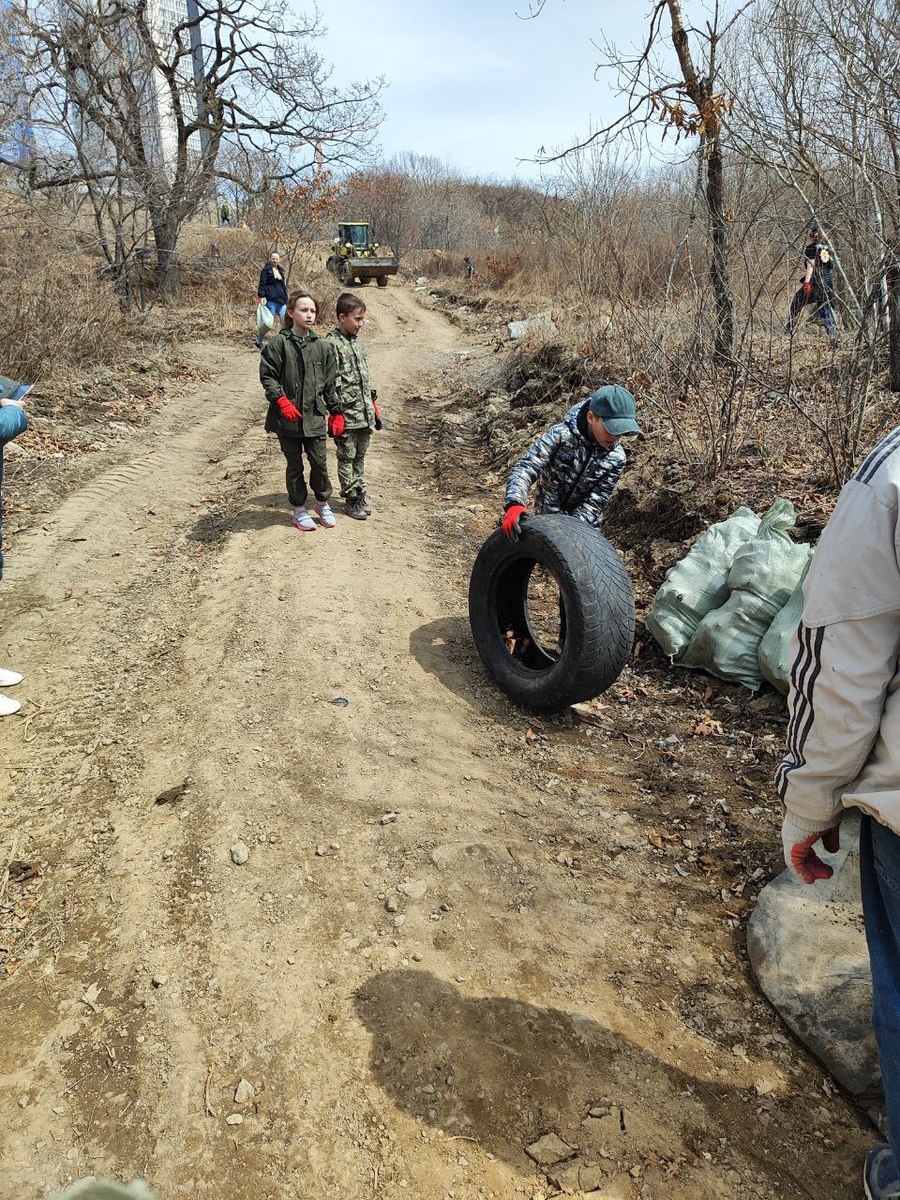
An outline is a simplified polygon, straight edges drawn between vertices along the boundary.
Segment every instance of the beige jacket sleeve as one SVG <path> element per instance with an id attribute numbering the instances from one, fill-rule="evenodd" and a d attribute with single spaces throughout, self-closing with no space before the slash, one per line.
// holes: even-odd
<path id="1" fill-rule="evenodd" d="M 900 646 L 900 570 L 898 566 L 896 493 L 894 487 L 874 486 L 855 479 L 846 485 L 814 556 L 804 584 L 804 610 L 796 638 L 790 690 L 787 752 L 776 777 L 778 792 L 799 827 L 812 834 L 834 826 L 844 806 L 860 807 L 893 827 L 900 822 L 900 708 L 897 669 Z"/>

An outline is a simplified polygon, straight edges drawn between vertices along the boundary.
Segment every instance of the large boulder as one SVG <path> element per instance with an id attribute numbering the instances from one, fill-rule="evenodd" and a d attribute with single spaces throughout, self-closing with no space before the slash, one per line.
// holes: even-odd
<path id="1" fill-rule="evenodd" d="M 872 984 L 862 916 L 858 861 L 859 819 L 851 814 L 841 822 L 841 851 L 832 862 L 834 873 L 832 879 L 805 886 L 786 870 L 762 890 L 748 926 L 748 953 L 758 984 L 796 1035 L 884 1129 L 884 1118 L 877 1050 L 871 1024 Z"/>

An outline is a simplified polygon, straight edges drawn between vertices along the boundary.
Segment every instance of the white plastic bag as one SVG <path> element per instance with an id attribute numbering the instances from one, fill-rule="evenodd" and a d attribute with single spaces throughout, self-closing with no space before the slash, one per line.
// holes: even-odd
<path id="1" fill-rule="evenodd" d="M 273 314 L 265 302 L 257 304 L 257 324 L 259 332 L 263 332 L 274 329 L 275 319 Z"/>
<path id="2" fill-rule="evenodd" d="M 655 639 L 665 653 L 677 659 L 686 649 L 701 619 L 708 613 L 724 604 L 729 596 L 728 575 L 736 550 L 757 534 L 761 520 L 748 507 L 740 507 L 727 520 L 713 524 L 699 537 L 687 555 L 667 571 L 665 578 L 654 598 L 646 624 Z"/>

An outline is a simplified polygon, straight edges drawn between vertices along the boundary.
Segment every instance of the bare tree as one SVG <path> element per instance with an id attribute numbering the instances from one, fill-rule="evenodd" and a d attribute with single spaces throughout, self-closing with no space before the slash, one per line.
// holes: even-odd
<path id="1" fill-rule="evenodd" d="M 341 193 L 340 207 L 342 220 L 370 222 L 372 236 L 382 244 L 390 247 L 395 255 L 402 256 L 409 246 L 411 230 L 411 202 L 414 186 L 407 174 L 390 166 L 376 167 L 369 171 L 355 173 L 345 180 Z"/>
<path id="2" fill-rule="evenodd" d="M 365 152 L 379 122 L 379 82 L 353 84 L 341 92 L 330 85 L 328 69 L 312 45 L 322 31 L 317 18 L 290 13 L 283 0 L 264 5 L 248 0 L 185 0 L 184 15 L 166 25 L 163 6 L 151 0 L 15 0 L 8 13 L 15 28 L 19 60 L 29 83 L 27 99 L 34 140 L 27 162 L 0 160 L 26 174 L 30 188 L 105 187 L 114 180 L 128 202 L 145 211 L 155 243 L 157 287 L 163 297 L 176 293 L 179 281 L 176 251 L 181 226 L 205 203 L 217 178 L 231 178 L 221 150 L 229 142 L 278 158 L 280 178 L 293 183 L 322 163 L 348 163 Z"/>
<path id="3" fill-rule="evenodd" d="M 900 113 L 896 100 L 896 67 L 900 54 L 900 4 L 895 0 L 767 0 L 757 9 L 732 77 L 742 97 L 729 126 L 740 153 L 762 165 L 793 191 L 804 220 L 824 220 L 837 234 L 835 263 L 841 282 L 841 294 L 854 324 L 865 334 L 867 318 L 874 313 L 886 319 L 890 329 L 889 350 L 892 390 L 900 390 L 900 313 L 888 286 L 900 233 Z"/>
<path id="4" fill-rule="evenodd" d="M 605 65 L 618 72 L 620 90 L 626 99 L 626 112 L 575 146 L 554 154 L 540 156 L 538 162 L 550 163 L 593 143 L 609 146 L 622 135 L 643 133 L 654 119 L 680 137 L 696 138 L 696 156 L 700 166 L 698 177 L 705 203 L 710 246 L 709 276 L 715 307 L 714 353 L 717 359 L 728 362 L 734 354 L 734 307 L 729 258 L 729 221 L 725 169 L 724 123 L 731 101 L 721 88 L 718 59 L 719 46 L 754 0 L 749 0 L 725 21 L 720 0 L 714 0 L 712 16 L 701 31 L 686 23 L 681 0 L 658 0 L 651 13 L 649 32 L 642 51 L 634 58 L 626 58 L 611 43 L 604 43 Z M 665 70 L 655 56 L 661 46 L 663 17 L 669 15 L 671 45 L 674 49 L 678 70 L 674 75 Z M 533 0 L 529 14 L 537 17 L 548 0 Z"/>

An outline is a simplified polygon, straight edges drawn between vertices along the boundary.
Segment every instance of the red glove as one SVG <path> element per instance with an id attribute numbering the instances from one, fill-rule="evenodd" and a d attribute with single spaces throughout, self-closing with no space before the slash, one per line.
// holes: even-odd
<path id="1" fill-rule="evenodd" d="M 383 428 L 383 424 L 377 403 L 373 395 L 372 401 L 375 418 L 375 430 L 380 432 Z"/>
<path id="2" fill-rule="evenodd" d="M 329 437 L 336 438 L 344 436 L 346 430 L 345 419 L 343 413 L 338 413 L 334 414 L 330 414 L 327 419 L 327 432 Z"/>
<path id="3" fill-rule="evenodd" d="M 257 304 L 261 304 L 265 303 L 265 298 L 261 296 L 257 296 Z"/>
<path id="4" fill-rule="evenodd" d="M 505 537 L 513 542 L 517 541 L 521 531 L 520 522 L 527 514 L 527 508 L 520 505 L 513 504 L 508 506 L 502 519 L 501 525 L 502 531 Z"/>
<path id="5" fill-rule="evenodd" d="M 802 286 L 804 298 L 808 298 L 811 293 L 811 281 L 805 281 Z"/>
<path id="6" fill-rule="evenodd" d="M 813 848 L 816 842 L 821 841 L 825 850 L 830 853 L 836 853 L 839 849 L 839 829 L 837 825 L 822 832 L 803 835 L 796 828 L 790 814 L 786 814 L 782 831 L 782 835 L 786 862 L 790 869 L 805 883 L 811 884 L 816 881 L 830 878 L 833 873 L 832 867 L 824 863 L 818 856 Z"/>
<path id="7" fill-rule="evenodd" d="M 276 404 L 282 417 L 287 421 L 294 422 L 298 422 L 302 421 L 302 415 L 291 400 L 284 396 L 282 396 L 276 399 Z"/>

